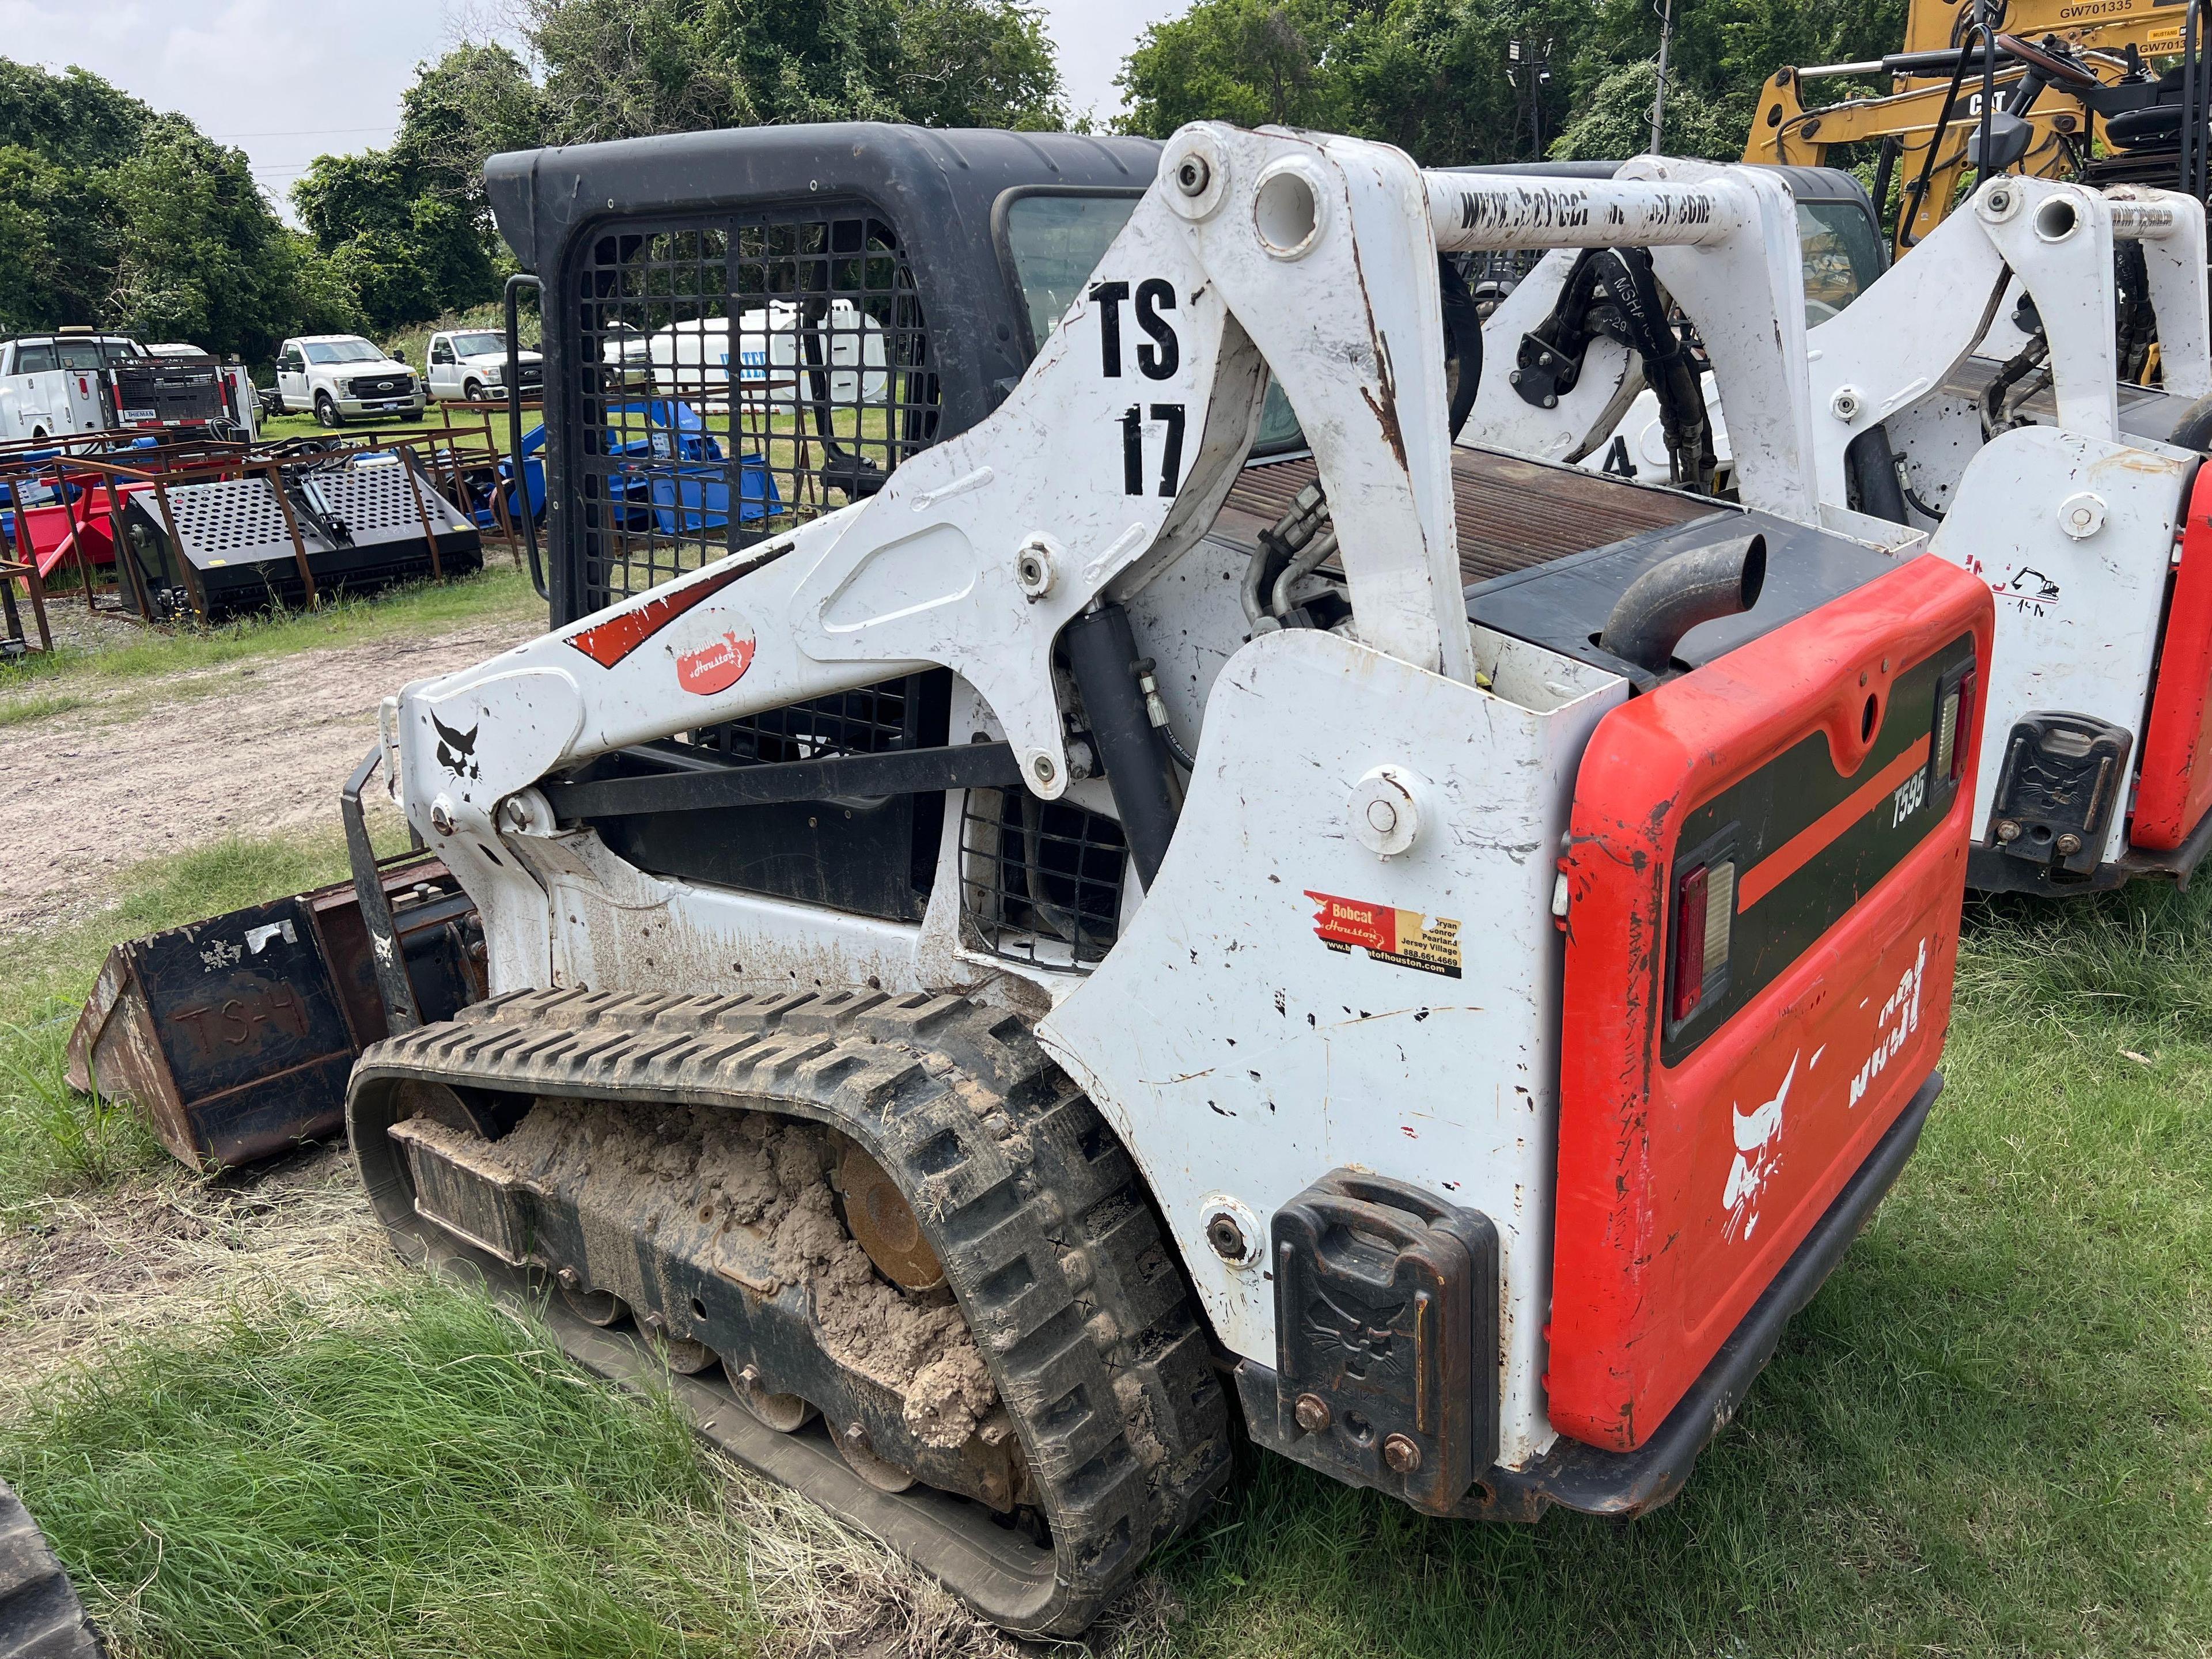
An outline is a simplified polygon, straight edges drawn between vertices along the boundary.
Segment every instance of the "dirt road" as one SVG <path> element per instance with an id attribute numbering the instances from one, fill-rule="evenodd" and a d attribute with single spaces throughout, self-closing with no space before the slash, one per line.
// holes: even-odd
<path id="1" fill-rule="evenodd" d="M 75 920 L 103 904 L 106 875 L 140 860 L 226 838 L 337 823 L 337 791 L 374 737 L 379 699 L 410 681 L 480 661 L 542 630 L 542 623 L 527 615 L 471 623 L 440 635 L 316 649 L 162 678 L 136 687 L 103 688 L 96 703 L 0 729 L 0 929 L 45 928 Z"/>

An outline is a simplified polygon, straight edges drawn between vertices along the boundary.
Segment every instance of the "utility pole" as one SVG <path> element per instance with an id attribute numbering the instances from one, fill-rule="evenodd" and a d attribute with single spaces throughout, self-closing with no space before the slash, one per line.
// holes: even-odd
<path id="1" fill-rule="evenodd" d="M 1651 113 L 1650 154 L 1662 154 L 1662 125 L 1671 25 L 1672 0 L 1662 0 L 1662 28 L 1656 68 L 1656 81 L 1655 100 Z"/>
<path id="2" fill-rule="evenodd" d="M 1518 35 L 1508 38 L 1508 82 L 1518 90 L 1522 87 L 1524 74 L 1528 97 L 1528 120 L 1534 160 L 1543 159 L 1544 143 L 1541 126 L 1543 91 L 1551 79 L 1549 59 L 1553 44 L 1552 39 Z"/>

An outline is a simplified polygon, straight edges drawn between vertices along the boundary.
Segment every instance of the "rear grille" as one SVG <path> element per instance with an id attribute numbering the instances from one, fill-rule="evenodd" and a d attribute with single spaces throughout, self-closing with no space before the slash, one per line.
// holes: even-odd
<path id="1" fill-rule="evenodd" d="M 971 942 L 994 956 L 1047 967 L 1086 969 L 1104 958 L 1117 937 L 1127 860 L 1126 842 L 1116 821 L 1064 801 L 1042 802 L 1024 790 L 969 790 L 962 823 L 962 896 L 963 918 Z"/>
<path id="2" fill-rule="evenodd" d="M 561 477 L 578 546 L 565 609 L 575 616 L 614 604 L 812 518 L 872 495 L 893 467 L 934 439 L 939 399 L 920 301 L 895 229 L 865 205 L 807 207 L 680 222 L 617 222 L 581 246 L 581 265 L 565 289 L 576 295 L 564 404 Z"/>
<path id="3" fill-rule="evenodd" d="M 1470 585 L 1658 528 L 1668 528 L 1724 510 L 1720 502 L 1483 449 L 1455 447 L 1450 454 L 1462 581 Z M 1224 507 L 1276 522 L 1305 485 L 1318 481 L 1316 465 L 1310 457 L 1249 465 L 1241 472 Z"/>

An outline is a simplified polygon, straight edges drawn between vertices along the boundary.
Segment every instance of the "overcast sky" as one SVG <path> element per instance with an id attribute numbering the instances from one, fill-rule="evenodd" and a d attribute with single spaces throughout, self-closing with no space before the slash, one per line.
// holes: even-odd
<path id="1" fill-rule="evenodd" d="M 246 150 L 264 187 L 283 205 L 289 187 L 316 155 L 385 145 L 392 137 L 399 98 L 419 60 L 435 57 L 460 33 L 497 15 L 495 0 L 0 0 L 0 54 L 58 70 L 74 63 L 101 76 L 158 109 L 182 112 L 211 137 Z M 1145 25 L 1182 12 L 1188 0 L 1044 0 L 1042 8 L 1057 46 L 1072 108 L 1109 116 L 1120 107 L 1113 77 Z"/>

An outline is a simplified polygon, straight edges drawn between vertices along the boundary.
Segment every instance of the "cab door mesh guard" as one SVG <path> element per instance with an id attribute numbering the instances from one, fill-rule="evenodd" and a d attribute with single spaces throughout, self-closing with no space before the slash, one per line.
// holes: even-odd
<path id="1" fill-rule="evenodd" d="M 897 463 L 934 440 L 939 400 L 920 296 L 893 226 L 864 204 L 807 204 L 802 209 L 682 221 L 618 223 L 580 246 L 565 439 L 574 617 L 587 614 L 872 493 Z"/>

